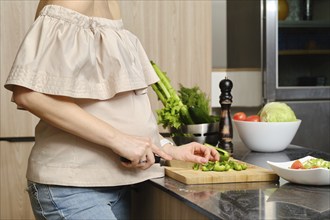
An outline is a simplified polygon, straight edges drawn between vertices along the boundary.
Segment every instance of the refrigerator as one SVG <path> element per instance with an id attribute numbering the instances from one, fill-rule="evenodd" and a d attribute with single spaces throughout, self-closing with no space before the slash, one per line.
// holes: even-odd
<path id="1" fill-rule="evenodd" d="M 326 0 L 285 0 L 288 8 L 285 18 L 279 16 L 279 0 L 261 0 L 260 4 L 261 14 L 261 69 L 263 77 L 263 94 L 264 102 L 278 101 L 287 103 L 295 112 L 297 117 L 303 121 L 292 143 L 298 145 L 324 151 L 330 153 L 330 1 Z M 306 13 L 309 13 L 310 17 L 306 17 Z"/>

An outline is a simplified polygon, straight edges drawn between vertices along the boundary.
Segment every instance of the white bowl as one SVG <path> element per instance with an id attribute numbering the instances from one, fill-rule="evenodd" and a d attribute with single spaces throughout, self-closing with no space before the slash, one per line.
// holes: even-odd
<path id="1" fill-rule="evenodd" d="M 262 152 L 278 152 L 283 150 L 290 144 L 296 133 L 301 123 L 301 119 L 293 122 L 254 122 L 233 120 L 237 130 L 240 138 L 247 147 L 253 151 Z"/>
<path id="2" fill-rule="evenodd" d="M 330 185 L 330 170 L 325 168 L 303 169 L 292 169 L 290 168 L 292 164 L 295 160 L 291 161 L 285 162 L 273 162 L 267 161 L 267 162 L 276 174 L 286 180 L 293 183 L 309 185 Z M 302 162 L 302 163 L 315 157 L 307 156 L 303 158 L 298 159 Z"/>

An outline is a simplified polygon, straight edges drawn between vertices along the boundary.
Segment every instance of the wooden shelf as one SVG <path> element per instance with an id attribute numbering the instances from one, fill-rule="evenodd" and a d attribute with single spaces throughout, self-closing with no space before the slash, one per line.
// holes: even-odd
<path id="1" fill-rule="evenodd" d="M 279 21 L 278 23 L 278 27 L 281 28 L 330 28 L 330 21 L 328 20 L 314 20 L 310 21 Z"/>
<path id="2" fill-rule="evenodd" d="M 330 55 L 330 50 L 280 50 L 279 53 L 279 55 L 284 55 L 282 56 L 287 55 Z"/>

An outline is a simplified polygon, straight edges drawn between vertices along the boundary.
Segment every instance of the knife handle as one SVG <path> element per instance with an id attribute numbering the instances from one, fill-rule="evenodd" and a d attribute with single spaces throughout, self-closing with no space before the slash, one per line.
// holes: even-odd
<path id="1" fill-rule="evenodd" d="M 120 157 L 120 161 L 123 162 L 127 163 L 131 163 L 131 161 L 124 157 Z M 155 163 L 160 163 L 161 159 L 162 158 L 154 154 L 155 159 Z"/>

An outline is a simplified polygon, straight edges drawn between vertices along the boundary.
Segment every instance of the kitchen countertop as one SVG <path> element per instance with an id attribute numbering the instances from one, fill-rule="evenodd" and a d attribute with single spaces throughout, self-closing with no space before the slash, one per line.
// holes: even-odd
<path id="1" fill-rule="evenodd" d="M 151 184 L 181 201 L 198 212 L 210 219 L 330 219 L 330 186 L 308 186 L 289 183 L 285 180 L 280 178 L 279 182 L 261 182 L 214 184 L 186 185 L 168 177 L 149 180 Z M 308 155 L 325 159 L 330 161 L 330 154 L 325 153 L 315 150 L 292 145 L 282 152 L 270 153 L 264 153 L 252 152 L 241 143 L 234 143 L 234 158 L 251 164 L 270 169 L 266 161 L 283 162 L 298 159 Z"/>

